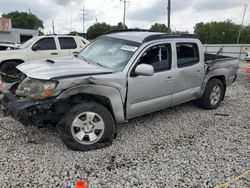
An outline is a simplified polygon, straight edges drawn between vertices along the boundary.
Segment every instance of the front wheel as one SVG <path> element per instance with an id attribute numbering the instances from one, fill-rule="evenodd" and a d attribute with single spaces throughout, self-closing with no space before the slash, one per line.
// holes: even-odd
<path id="1" fill-rule="evenodd" d="M 17 81 L 18 80 L 17 75 L 21 72 L 15 67 L 21 63 L 19 63 L 14 61 L 10 61 L 5 63 L 1 66 L 0 72 L 1 70 L 2 74 L 3 75 L 1 75 L 4 81 L 8 83 L 12 83 Z"/>
<path id="2" fill-rule="evenodd" d="M 198 105 L 205 109 L 206 109 L 210 110 L 215 109 L 220 105 L 221 101 L 222 100 L 224 95 L 225 89 L 222 82 L 220 80 L 216 79 L 212 78 L 214 79 L 209 80 L 207 84 L 204 92 L 202 97 L 201 98 L 197 100 Z"/>
<path id="3" fill-rule="evenodd" d="M 66 115 L 64 119 L 58 126 L 58 130 L 63 141 L 67 147 L 73 150 L 77 150 L 86 151 L 90 150 L 97 149 L 111 145 L 114 137 L 115 131 L 115 126 L 113 118 L 111 114 L 105 107 L 100 104 L 93 102 L 87 102 L 74 106 Z"/>

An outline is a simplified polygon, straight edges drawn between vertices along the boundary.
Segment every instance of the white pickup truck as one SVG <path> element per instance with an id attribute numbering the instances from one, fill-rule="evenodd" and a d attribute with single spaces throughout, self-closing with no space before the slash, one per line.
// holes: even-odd
<path id="1" fill-rule="evenodd" d="M 0 72 L 3 79 L 7 82 L 14 82 L 19 71 L 15 67 L 23 62 L 44 59 L 53 58 L 73 55 L 79 53 L 83 48 L 85 46 L 89 43 L 89 41 L 79 36 L 52 35 L 48 36 L 41 36 L 35 37 L 29 40 L 20 46 L 19 46 L 17 50 L 0 51 Z"/>

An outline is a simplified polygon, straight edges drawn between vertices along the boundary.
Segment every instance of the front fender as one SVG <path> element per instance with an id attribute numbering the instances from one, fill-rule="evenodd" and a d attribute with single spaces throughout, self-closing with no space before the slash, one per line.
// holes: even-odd
<path id="1" fill-rule="evenodd" d="M 108 86 L 94 85 L 88 84 L 86 84 L 82 85 L 76 86 L 66 90 L 60 94 L 57 98 L 58 100 L 70 98 L 68 97 L 73 96 L 79 94 L 89 94 L 102 96 L 108 98 L 112 106 L 112 108 L 116 122 L 120 123 L 125 122 L 124 110 L 121 96 L 119 91 L 118 90 L 118 89 Z"/>
<path id="2" fill-rule="evenodd" d="M 22 50 L 12 50 L 8 51 L 2 51 L 0 54 L 1 54 L 0 61 L 2 63 L 8 61 L 14 61 L 16 60 L 24 62 L 28 60 L 27 53 L 26 51 Z"/>

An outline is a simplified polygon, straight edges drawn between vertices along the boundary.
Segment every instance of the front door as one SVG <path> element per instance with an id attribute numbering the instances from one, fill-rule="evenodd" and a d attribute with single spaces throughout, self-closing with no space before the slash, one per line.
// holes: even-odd
<path id="1" fill-rule="evenodd" d="M 171 44 L 159 44 L 161 45 L 156 45 L 148 48 L 143 54 L 137 64 L 134 68 L 135 69 L 137 65 L 142 64 L 151 64 L 154 68 L 154 75 L 150 76 L 133 75 L 133 70 L 129 76 L 128 80 L 127 109 L 127 118 L 129 118 L 137 116 L 164 108 L 170 106 L 172 102 L 173 82 L 173 76 L 171 71 L 172 63 L 172 55 Z"/>
<path id="2" fill-rule="evenodd" d="M 37 41 L 30 50 L 29 53 L 29 61 L 43 59 L 54 58 L 58 57 L 58 52 L 55 41 L 54 37 L 45 37 L 47 38 L 43 38 Z M 34 50 L 34 48 L 32 48 L 36 45 L 39 45 L 39 49 Z"/>

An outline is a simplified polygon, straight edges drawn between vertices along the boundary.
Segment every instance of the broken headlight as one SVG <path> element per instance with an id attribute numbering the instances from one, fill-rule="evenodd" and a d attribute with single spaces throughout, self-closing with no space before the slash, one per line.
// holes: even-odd
<path id="1" fill-rule="evenodd" d="M 28 77 L 24 79 L 19 86 L 16 92 L 17 95 L 20 96 L 32 98 L 39 99 L 43 99 L 49 97 L 53 95 L 58 83 L 56 81 L 46 80 L 41 80 L 29 78 Z"/>

